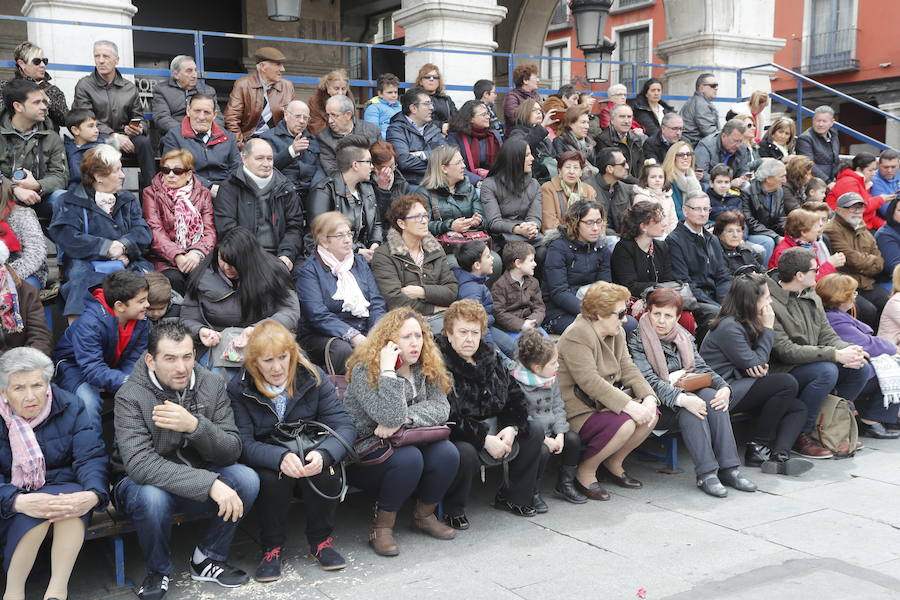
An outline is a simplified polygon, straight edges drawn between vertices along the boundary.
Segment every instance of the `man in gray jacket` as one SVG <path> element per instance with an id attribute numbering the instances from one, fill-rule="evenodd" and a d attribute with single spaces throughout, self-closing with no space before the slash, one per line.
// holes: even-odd
<path id="1" fill-rule="evenodd" d="M 731 168 L 734 175 L 731 186 L 740 187 L 749 180 L 749 167 L 750 159 L 749 152 L 742 140 L 747 127 L 740 119 L 732 119 L 723 126 L 721 133 L 713 133 L 702 139 L 695 147 L 696 169 L 702 171 L 701 182 L 705 185 L 710 182 L 709 171 L 717 164 L 725 164 Z"/>
<path id="2" fill-rule="evenodd" d="M 187 112 L 188 101 L 194 94 L 202 94 L 216 98 L 216 91 L 203 81 L 198 79 L 196 62 L 192 56 L 178 55 L 171 62 L 170 66 L 171 76 L 167 81 L 159 82 L 154 88 L 151 106 L 153 115 L 154 125 L 160 132 L 160 137 L 165 136 L 170 130 L 179 128 Z M 218 116 L 220 126 L 224 125 L 219 112 Z"/>
<path id="3" fill-rule="evenodd" d="M 381 132 L 378 126 L 366 121 L 356 118 L 354 102 L 345 95 L 334 95 L 326 101 L 327 125 L 316 137 L 319 144 L 319 159 L 322 170 L 327 177 L 338 171 L 336 156 L 338 142 L 346 136 L 351 134 L 365 137 L 370 146 L 381 139 Z"/>
<path id="4" fill-rule="evenodd" d="M 719 114 L 712 100 L 717 97 L 718 89 L 718 83 L 714 75 L 710 73 L 703 73 L 697 79 L 695 85 L 695 93 L 683 106 L 680 111 L 684 124 L 683 139 L 694 146 L 703 138 L 714 133 L 719 130 Z"/>
<path id="5" fill-rule="evenodd" d="M 170 555 L 172 515 L 180 512 L 215 513 L 190 559 L 190 573 L 193 580 L 214 582 L 224 587 L 236 587 L 249 581 L 248 574 L 225 563 L 239 522 L 252 505 L 258 493 L 259 481 L 256 472 L 245 465 L 235 464 L 241 454 L 242 446 L 223 379 L 195 364 L 193 341 L 187 329 L 179 323 L 165 323 L 157 326 L 150 334 L 147 353 L 117 393 L 115 403 L 115 428 L 116 452 L 112 460 L 113 470 L 120 477 L 113 490 L 115 506 L 133 521 L 146 564 L 147 574 L 136 594 L 144 600 L 159 600 L 166 594 L 173 566 Z"/>

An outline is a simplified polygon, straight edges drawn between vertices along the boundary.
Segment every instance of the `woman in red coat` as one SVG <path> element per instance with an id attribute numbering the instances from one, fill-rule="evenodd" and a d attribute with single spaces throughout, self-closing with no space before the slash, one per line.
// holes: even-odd
<path id="1" fill-rule="evenodd" d="M 785 236 L 775 248 L 768 264 L 768 269 L 777 268 L 779 258 L 786 249 L 793 247 L 803 247 L 811 250 L 815 253 L 818 270 L 816 277 L 816 281 L 829 274 L 835 273 L 837 268 L 845 265 L 845 257 L 843 253 L 837 253 L 830 255 L 825 254 L 822 245 L 816 243 L 823 230 L 824 225 L 818 213 L 801 209 L 795 209 L 788 214 L 784 226 Z"/>
<path id="2" fill-rule="evenodd" d="M 150 186 L 143 191 L 143 214 L 152 234 L 149 258 L 157 270 L 162 272 L 171 282 L 174 290 L 183 295 L 188 276 L 214 247 L 217 239 L 212 199 L 209 191 L 194 174 L 194 157 L 188 150 L 175 149 L 162 156 L 160 170 L 153 178 Z"/>
<path id="3" fill-rule="evenodd" d="M 845 193 L 852 192 L 858 193 L 865 200 L 865 209 L 862 217 L 868 229 L 873 231 L 882 227 L 885 222 L 878 214 L 878 209 L 884 204 L 893 200 L 894 195 L 872 196 L 869 192 L 871 181 L 877 169 L 876 157 L 869 153 L 863 152 L 856 155 L 848 168 L 844 168 L 838 173 L 834 186 L 825 199 L 829 206 L 834 210 L 838 198 Z"/>

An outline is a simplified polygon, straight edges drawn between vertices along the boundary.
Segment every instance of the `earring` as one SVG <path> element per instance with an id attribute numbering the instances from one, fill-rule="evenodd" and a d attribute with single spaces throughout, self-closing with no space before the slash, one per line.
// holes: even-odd
<path id="1" fill-rule="evenodd" d="M 103 180 L 97 179 L 94 181 L 99 184 L 102 184 L 103 182 Z"/>

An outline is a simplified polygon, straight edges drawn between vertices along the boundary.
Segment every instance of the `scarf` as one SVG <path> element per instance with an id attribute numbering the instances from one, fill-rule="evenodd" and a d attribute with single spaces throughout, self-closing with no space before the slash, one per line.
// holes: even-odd
<path id="1" fill-rule="evenodd" d="M 18 252 L 22 250 L 22 245 L 15 232 L 6 220 L 5 216 L 3 222 L 0 222 L 0 239 L 6 246 L 10 252 Z"/>
<path id="2" fill-rule="evenodd" d="M 493 165 L 500 150 L 500 146 L 495 135 L 488 129 L 480 129 L 472 127 L 470 136 L 461 135 L 470 170 L 473 171 L 478 168 L 483 168 L 490 169 Z M 485 156 L 481 156 L 481 140 L 484 141 Z"/>
<path id="3" fill-rule="evenodd" d="M 675 169 L 674 174 L 674 183 L 682 192 L 685 197 L 690 191 L 701 191 L 701 187 L 699 181 L 693 172 L 683 173 Z"/>
<path id="4" fill-rule="evenodd" d="M 317 249 L 318 254 L 323 262 L 331 271 L 337 279 L 336 293 L 331 298 L 343 301 L 342 311 L 351 313 L 355 317 L 361 318 L 369 316 L 368 308 L 370 304 L 363 294 L 351 270 L 354 264 L 355 257 L 352 252 L 344 259 L 340 261 L 329 251 L 319 245 Z"/>
<path id="5" fill-rule="evenodd" d="M 266 382 L 264 385 L 266 392 L 273 395 L 270 399 L 273 405 L 275 411 L 278 417 L 279 422 L 283 421 L 286 409 L 287 397 L 285 393 L 286 383 L 281 386 L 273 386 Z"/>
<path id="6" fill-rule="evenodd" d="M 0 327 L 6 333 L 17 333 L 23 331 L 24 327 L 24 323 L 21 315 L 16 286 L 12 275 L 5 265 L 0 265 Z"/>
<path id="7" fill-rule="evenodd" d="M 695 365 L 693 345 L 687 332 L 682 326 L 676 323 L 675 327 L 666 336 L 660 337 L 651 322 L 648 311 L 641 318 L 639 324 L 639 331 L 647 359 L 654 371 L 663 381 L 668 381 L 669 372 L 661 342 L 672 343 L 674 342 L 681 358 L 682 368 L 687 372 L 692 371 Z"/>
<path id="8" fill-rule="evenodd" d="M 553 386 L 557 382 L 557 377 L 546 378 L 538 375 L 517 362 L 513 362 L 509 370 L 511 375 L 516 381 L 529 386 L 540 388 L 548 388 Z"/>
<path id="9" fill-rule="evenodd" d="M 262 178 L 257 176 L 250 171 L 246 167 L 242 167 L 245 175 L 256 185 L 258 189 L 265 190 L 269 185 L 271 183 L 274 176 L 274 170 L 273 174 L 266 178 Z"/>
<path id="10" fill-rule="evenodd" d="M 190 199 L 193 188 L 193 178 L 182 188 L 165 188 L 166 194 L 174 203 L 173 211 L 175 230 L 175 242 L 182 249 L 187 250 L 199 242 L 203 234 L 203 223 L 201 215 Z"/>
<path id="11" fill-rule="evenodd" d="M 47 395 L 44 407 L 37 416 L 29 420 L 25 419 L 14 413 L 9 405 L 6 397 L 0 394 L 0 414 L 7 427 L 12 458 L 11 483 L 21 489 L 33 491 L 41 488 L 45 485 L 46 467 L 44 456 L 34 434 L 34 428 L 44 421 L 50 413 L 52 401 L 52 393 L 48 385 Z"/>
<path id="12" fill-rule="evenodd" d="M 873 368 L 877 377 L 883 398 L 883 404 L 884 408 L 888 408 L 890 404 L 896 404 L 900 403 L 900 364 L 894 355 L 884 354 L 872 357 L 868 360 Z"/>
<path id="13" fill-rule="evenodd" d="M 107 214 L 111 215 L 114 206 L 116 202 L 116 198 L 115 194 L 97 191 L 95 191 L 95 197 L 94 199 L 97 206 Z"/>
<path id="14" fill-rule="evenodd" d="M 577 180 L 574 189 L 570 188 L 561 176 L 559 180 L 562 191 L 567 199 L 567 206 L 569 206 L 575 202 L 584 198 L 584 189 L 581 179 Z"/>

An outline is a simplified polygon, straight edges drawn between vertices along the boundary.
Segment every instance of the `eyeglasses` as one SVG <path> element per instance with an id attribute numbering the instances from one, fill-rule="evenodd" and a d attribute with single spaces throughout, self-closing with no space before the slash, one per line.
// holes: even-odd
<path id="1" fill-rule="evenodd" d="M 42 62 L 45 66 L 49 63 L 49 59 L 45 57 L 42 58 L 37 57 L 33 58 L 29 61 L 32 65 L 37 66 L 39 66 Z"/>
<path id="2" fill-rule="evenodd" d="M 489 112 L 485 111 L 483 112 L 473 113 L 472 117 L 474 118 L 481 117 L 487 117 L 489 116 Z"/>
<path id="3" fill-rule="evenodd" d="M 447 163 L 447 166 L 461 166 L 465 165 L 465 164 L 464 160 L 460 159 L 460 160 Z"/>
<path id="4" fill-rule="evenodd" d="M 340 233 L 330 234 L 332 235 L 326 235 L 326 238 L 331 239 L 352 239 L 353 236 L 353 232 L 348 230 L 348 231 Z"/>
<path id="5" fill-rule="evenodd" d="M 581 220 L 580 223 L 590 228 L 597 227 L 602 227 L 604 223 L 604 219 L 594 219 L 590 220 Z"/>
<path id="6" fill-rule="evenodd" d="M 703 85 L 716 89 L 720 86 L 719 85 L 718 83 L 705 83 L 701 85 Z"/>
<path id="7" fill-rule="evenodd" d="M 433 107 L 433 103 L 430 99 L 425 101 L 415 103 L 415 105 L 420 106 Z"/>
<path id="8" fill-rule="evenodd" d="M 165 175 L 172 173 L 179 176 L 191 171 L 191 169 L 183 168 L 179 167 L 173 168 L 162 166 L 159 170 Z"/>
<path id="9" fill-rule="evenodd" d="M 819 271 L 819 267 L 817 266 L 815 267 L 810 269 L 806 272 L 812 272 L 817 274 Z"/>
<path id="10" fill-rule="evenodd" d="M 338 119 L 342 117 L 345 113 L 333 113 L 327 112 L 326 114 L 328 118 Z"/>
<path id="11" fill-rule="evenodd" d="M 675 154 L 675 157 L 680 159 L 687 158 L 694 156 L 694 152 L 680 152 Z"/>
<path id="12" fill-rule="evenodd" d="M 628 165 L 628 161 L 627 160 L 623 160 L 623 162 L 619 163 L 615 163 L 611 166 L 617 167 L 622 166 L 626 166 Z"/>
<path id="13" fill-rule="evenodd" d="M 425 222 L 429 220 L 429 215 L 426 213 L 419 213 L 419 214 L 404 216 L 403 218 L 404 220 L 413 221 Z"/>
<path id="14" fill-rule="evenodd" d="M 438 80 L 441 78 L 440 75 L 430 74 L 426 74 L 428 75 L 423 75 L 422 78 L 424 80 Z"/>
<path id="15" fill-rule="evenodd" d="M 710 206 L 695 206 L 683 205 L 683 208 L 687 208 L 698 212 L 709 212 L 710 210 Z"/>
<path id="16" fill-rule="evenodd" d="M 355 162 L 361 163 L 365 163 L 374 164 L 372 160 L 370 159 L 363 159 L 354 161 Z"/>
<path id="17" fill-rule="evenodd" d="M 619 321 L 624 320 L 627 315 L 627 309 L 625 309 L 617 313 L 614 312 L 609 314 L 608 316 L 612 316 L 615 315 Z"/>
<path id="18" fill-rule="evenodd" d="M 666 125 L 662 126 L 673 131 L 683 131 L 684 129 L 684 127 L 677 127 L 665 126 Z"/>

